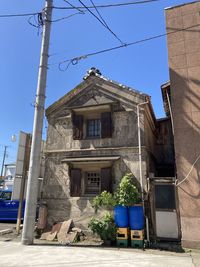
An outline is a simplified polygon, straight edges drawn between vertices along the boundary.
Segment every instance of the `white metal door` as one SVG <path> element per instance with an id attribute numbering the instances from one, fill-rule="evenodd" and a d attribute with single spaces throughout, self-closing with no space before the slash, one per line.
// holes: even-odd
<path id="1" fill-rule="evenodd" d="M 164 238 L 174 239 L 178 239 L 179 234 L 178 230 L 178 226 L 177 213 L 175 212 L 160 211 L 156 211 L 156 231 L 157 237 Z"/>
<path id="2" fill-rule="evenodd" d="M 155 186 L 155 210 L 156 228 L 156 232 L 157 238 L 164 239 L 179 239 L 178 217 L 177 215 L 176 206 L 175 188 L 173 184 L 167 183 L 156 183 Z"/>

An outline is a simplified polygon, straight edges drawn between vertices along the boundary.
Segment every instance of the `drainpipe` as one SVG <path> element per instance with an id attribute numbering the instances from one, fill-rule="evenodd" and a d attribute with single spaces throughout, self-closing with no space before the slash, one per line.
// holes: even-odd
<path id="1" fill-rule="evenodd" d="M 168 92 L 166 90 L 167 99 L 169 107 L 169 110 L 171 118 L 172 132 L 174 136 L 174 123 L 173 118 L 171 105 Z"/>
<path id="2" fill-rule="evenodd" d="M 139 157 L 139 170 L 140 182 L 142 198 L 142 202 L 144 214 L 145 214 L 144 203 L 144 191 L 143 186 L 142 169 L 142 161 L 141 144 L 141 134 L 140 117 L 140 106 L 144 105 L 149 103 L 149 101 L 147 101 L 142 103 L 141 103 L 137 105 L 137 115 L 138 131 L 138 141 Z M 145 216 L 146 222 L 146 230 L 147 240 L 149 244 L 149 225 L 148 218 L 149 217 Z"/>

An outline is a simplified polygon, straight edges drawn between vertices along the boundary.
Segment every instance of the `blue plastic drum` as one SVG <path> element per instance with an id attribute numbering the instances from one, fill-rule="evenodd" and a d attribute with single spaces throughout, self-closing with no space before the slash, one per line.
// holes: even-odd
<path id="1" fill-rule="evenodd" d="M 144 217 L 143 206 L 139 206 L 139 205 L 137 206 L 133 206 L 129 207 L 129 225 L 132 231 L 133 230 L 140 230 L 144 229 Z"/>
<path id="2" fill-rule="evenodd" d="M 128 207 L 119 205 L 118 205 L 114 207 L 114 219 L 116 226 L 120 228 L 124 228 L 128 227 L 129 223 L 128 222 Z"/>

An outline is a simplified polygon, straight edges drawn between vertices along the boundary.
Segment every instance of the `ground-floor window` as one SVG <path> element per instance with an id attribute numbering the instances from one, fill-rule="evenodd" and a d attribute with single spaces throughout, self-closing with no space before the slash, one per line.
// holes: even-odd
<path id="1" fill-rule="evenodd" d="M 175 191 L 175 186 L 172 184 L 156 184 L 155 187 L 155 206 L 158 211 L 158 209 L 163 210 L 175 210 L 176 208 Z"/>
<path id="2" fill-rule="evenodd" d="M 85 168 L 81 169 L 82 168 L 71 169 L 70 176 L 70 195 L 73 197 L 88 195 L 93 195 L 93 196 L 97 195 L 103 191 L 105 190 L 109 192 L 112 192 L 112 180 L 111 169 L 110 167 L 106 168 L 101 168 L 94 170 L 90 170 L 88 166 L 87 171 Z"/>
<path id="3" fill-rule="evenodd" d="M 101 183 L 100 172 L 85 172 L 85 194 L 99 194 L 100 192 L 100 187 Z"/>

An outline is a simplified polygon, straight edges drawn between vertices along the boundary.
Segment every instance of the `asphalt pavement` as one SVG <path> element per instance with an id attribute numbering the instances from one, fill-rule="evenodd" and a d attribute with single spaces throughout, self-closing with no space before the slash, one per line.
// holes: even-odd
<path id="1" fill-rule="evenodd" d="M 82 267 L 86 266 L 99 267 L 113 266 L 126 267 L 140 266 L 151 267 L 195 267 L 193 259 L 189 253 L 176 253 L 161 251 L 148 250 L 144 251 L 137 249 L 101 248 L 76 247 L 41 244 L 37 244 L 29 246 L 22 245 L 20 242 L 6 242 L 0 241 L 0 266 L 3 267 L 59 267 L 65 266 L 74 267 Z"/>
<path id="2" fill-rule="evenodd" d="M 14 229 L 12 228 L 16 227 L 16 222 L 12 223 L 13 222 L 0 222 L 0 232 L 1 230 L 10 229 Z"/>
<path id="3" fill-rule="evenodd" d="M 108 266 L 112 267 L 138 267 L 142 266 L 149 267 L 200 267 L 200 250 L 192 251 L 188 250 L 188 253 L 179 253 L 149 249 L 144 251 L 139 249 L 124 248 L 82 247 L 64 246 L 41 241 L 42 240 L 35 240 L 35 244 L 30 246 L 21 245 L 20 238 L 7 237 L 3 235 L 0 239 L 0 267 L 60 267 L 64 266 L 71 267 L 85 267 L 83 266 L 91 267 L 104 267 Z M 0 223 L 0 230 L 7 229 L 15 227 L 15 223 L 6 223 Z"/>

